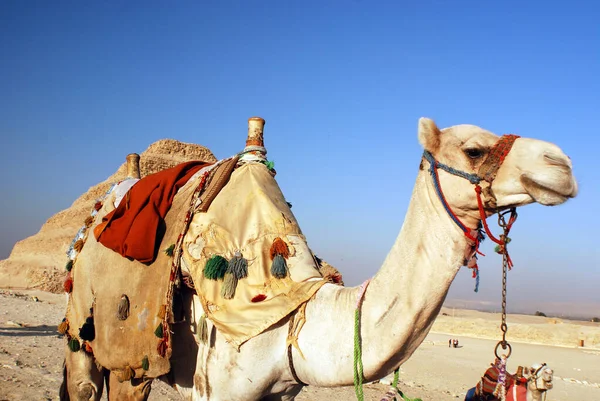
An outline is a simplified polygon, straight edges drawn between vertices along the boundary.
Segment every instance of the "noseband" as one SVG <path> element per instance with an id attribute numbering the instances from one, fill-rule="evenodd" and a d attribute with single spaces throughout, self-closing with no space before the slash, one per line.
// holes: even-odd
<path id="1" fill-rule="evenodd" d="M 474 184 L 481 222 L 487 234 L 503 251 L 508 239 L 502 236 L 498 239 L 491 233 L 487 224 L 485 207 L 492 209 L 497 207 L 495 195 L 492 190 L 492 184 L 498 171 L 512 147 L 515 141 L 520 136 L 514 135 L 504 135 L 493 146 L 476 174 L 465 172 L 451 167 L 437 161 L 429 151 L 425 150 L 423 156 L 429 163 L 429 171 L 432 177 L 436 192 L 449 216 L 464 233 L 473 249 L 472 255 L 466 264 L 474 269 L 473 276 L 478 279 L 478 270 L 476 262 L 476 253 L 482 254 L 478 250 L 480 242 L 485 238 L 480 225 L 476 229 L 471 229 L 461 222 L 445 199 L 439 180 L 438 168 L 465 179 Z M 515 208 L 510 208 L 510 217 L 507 227 L 508 231 L 516 219 L 517 215 Z M 479 185 L 483 180 L 489 184 L 483 188 Z M 485 198 L 485 203 L 482 199 L 482 192 Z"/>

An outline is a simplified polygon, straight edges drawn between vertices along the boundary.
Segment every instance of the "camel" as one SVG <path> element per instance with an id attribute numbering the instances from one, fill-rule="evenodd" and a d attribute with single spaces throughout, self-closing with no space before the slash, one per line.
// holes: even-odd
<path id="1" fill-rule="evenodd" d="M 508 149 L 499 156 L 495 144 L 506 145 L 505 139 L 475 125 L 457 125 L 441 130 L 430 118 L 421 118 L 418 123 L 418 139 L 424 149 L 410 203 L 398 237 L 376 275 L 359 287 L 347 287 L 326 283 L 304 305 L 304 321 L 294 347 L 288 347 L 288 336 L 295 314 L 290 314 L 237 348 L 232 346 L 208 318 L 208 342 L 197 341 L 194 324 L 205 314 L 199 296 L 186 292 L 183 304 L 188 323 L 173 324 L 173 353 L 171 357 L 171 371 L 162 379 L 173 385 L 186 400 L 293 400 L 306 385 L 328 387 L 351 385 L 354 379 L 353 371 L 355 311 L 360 300 L 360 333 L 364 382 L 374 381 L 389 374 L 409 358 L 424 340 L 441 308 L 452 282 L 460 268 L 473 260 L 479 239 L 477 232 L 483 218 L 510 208 L 521 207 L 535 202 L 548 206 L 558 205 L 577 195 L 578 187 L 572 171 L 572 162 L 557 145 L 540 140 L 510 136 Z M 99 400 L 103 390 L 103 379 L 107 376 L 109 400 L 124 399 L 145 400 L 150 390 L 149 381 L 135 379 L 119 382 L 83 352 L 72 352 L 66 350 L 63 399 Z M 483 200 L 480 208 L 474 183 L 478 174 L 488 174 L 481 183 Z"/>
<path id="2" fill-rule="evenodd" d="M 496 393 L 498 397 L 494 396 L 492 388 L 496 389 L 497 384 L 498 370 L 497 365 L 492 364 L 478 385 L 470 389 L 467 393 L 465 401 L 542 401 L 546 399 L 547 391 L 553 389 L 553 370 L 544 363 L 541 364 L 537 363 L 528 368 L 519 367 L 517 374 L 508 376 L 505 387 L 504 399 L 499 391 Z"/>

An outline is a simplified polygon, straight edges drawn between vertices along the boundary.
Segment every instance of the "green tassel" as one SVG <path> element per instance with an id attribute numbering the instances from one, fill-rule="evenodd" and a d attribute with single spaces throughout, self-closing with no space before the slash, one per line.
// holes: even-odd
<path id="1" fill-rule="evenodd" d="M 73 264 L 73 260 L 69 260 L 66 265 L 65 267 L 66 271 L 70 272 L 72 270 Z"/>
<path id="2" fill-rule="evenodd" d="M 284 278 L 287 276 L 288 270 L 287 264 L 285 258 L 278 254 L 274 256 L 271 268 L 271 274 L 276 278 L 280 278 L 278 279 Z"/>
<path id="3" fill-rule="evenodd" d="M 206 315 L 203 314 L 199 319 L 197 329 L 198 330 L 197 334 L 199 341 L 200 341 L 205 344 L 208 342 L 208 328 L 206 319 Z"/>
<path id="4" fill-rule="evenodd" d="M 215 280 L 219 279 L 223 279 L 228 266 L 228 261 L 223 257 L 219 255 L 214 255 L 207 261 L 204 270 L 204 276 L 208 279 Z"/>
<path id="5" fill-rule="evenodd" d="M 172 257 L 174 254 L 175 244 L 171 244 L 169 247 L 164 250 L 165 254 Z"/>
<path id="6" fill-rule="evenodd" d="M 248 271 L 248 263 L 247 261 L 240 252 L 235 252 L 234 257 L 229 261 L 228 272 L 233 273 L 234 277 L 239 280 L 247 277 Z"/>
<path id="7" fill-rule="evenodd" d="M 81 347 L 80 346 L 79 340 L 75 338 L 71 338 L 73 339 L 69 340 L 68 345 L 69 349 L 73 352 L 75 352 L 79 351 Z"/>
<path id="8" fill-rule="evenodd" d="M 155 336 L 162 339 L 163 337 L 163 323 L 161 322 L 157 327 L 154 332 Z"/>
<path id="9" fill-rule="evenodd" d="M 142 364 L 142 369 L 146 371 L 149 370 L 149 360 L 147 355 L 143 357 Z"/>
<path id="10" fill-rule="evenodd" d="M 273 161 L 268 161 L 268 160 L 263 162 L 269 170 L 273 170 L 274 168 L 275 162 Z"/>
<path id="11" fill-rule="evenodd" d="M 224 299 L 232 299 L 235 295 L 238 280 L 233 273 L 228 271 L 225 275 L 223 285 L 221 290 L 221 294 Z"/>

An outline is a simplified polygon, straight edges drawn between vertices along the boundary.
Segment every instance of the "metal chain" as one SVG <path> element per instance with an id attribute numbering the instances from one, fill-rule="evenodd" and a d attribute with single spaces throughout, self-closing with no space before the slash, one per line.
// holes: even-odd
<path id="1" fill-rule="evenodd" d="M 495 349 L 496 357 L 501 358 L 498 354 L 498 346 L 501 346 L 504 351 L 508 348 L 508 352 L 506 356 L 507 360 L 513 350 L 510 345 L 506 340 L 506 335 L 508 328 L 506 321 L 506 306 L 507 284 L 507 272 L 509 268 L 509 258 L 507 249 L 507 245 L 509 241 L 508 236 L 512 223 L 507 223 L 505 219 L 506 214 L 511 213 L 511 220 L 516 219 L 516 210 L 512 209 L 511 210 L 502 212 L 503 213 L 498 212 L 498 224 L 503 230 L 503 234 L 499 235 L 504 244 L 500 248 L 503 258 L 502 283 L 502 313 L 501 317 L 502 321 L 501 325 L 502 339 L 497 345 Z"/>

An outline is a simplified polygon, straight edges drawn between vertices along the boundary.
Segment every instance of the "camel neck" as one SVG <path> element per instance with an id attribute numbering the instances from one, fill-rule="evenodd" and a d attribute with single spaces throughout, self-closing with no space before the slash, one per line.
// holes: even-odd
<path id="1" fill-rule="evenodd" d="M 384 374 L 408 359 L 425 338 L 441 308 L 453 279 L 464 262 L 467 243 L 463 233 L 448 216 L 435 192 L 431 179 L 427 171 L 421 170 L 417 178 L 408 210 L 401 231 L 378 273 L 373 278 L 365 294 L 362 310 L 362 328 L 365 374 Z M 387 349 L 382 349 L 381 341 L 386 343 Z M 381 352 L 387 354 L 387 358 L 381 358 Z"/>
<path id="2" fill-rule="evenodd" d="M 451 283 L 463 262 L 467 241 L 463 233 L 447 214 L 436 194 L 428 172 L 422 170 L 418 175 L 404 223 L 394 244 L 378 273 L 373 277 L 365 293 L 361 309 L 361 340 L 364 374 L 367 381 L 383 377 L 409 358 L 427 335 L 443 303 Z M 352 361 L 354 348 L 352 331 L 355 326 L 355 309 L 360 287 L 349 288 L 326 284 L 317 293 L 306 309 L 306 320 L 297 340 L 304 357 L 294 358 L 295 368 L 299 376 L 305 383 L 323 386 L 350 385 L 353 381 Z"/>

